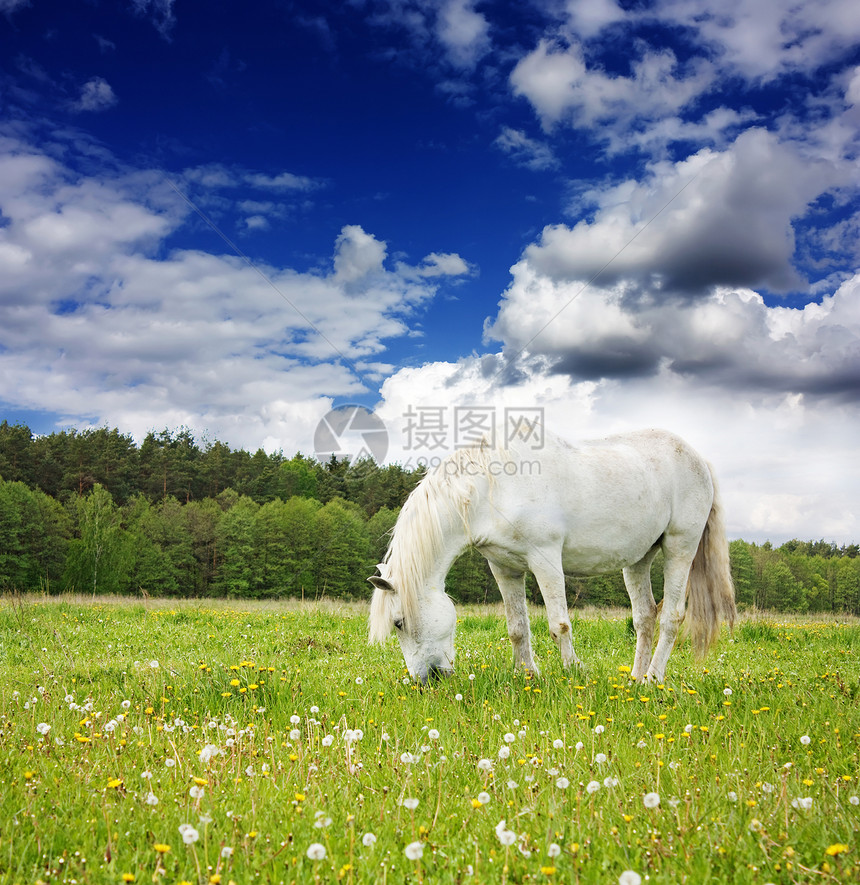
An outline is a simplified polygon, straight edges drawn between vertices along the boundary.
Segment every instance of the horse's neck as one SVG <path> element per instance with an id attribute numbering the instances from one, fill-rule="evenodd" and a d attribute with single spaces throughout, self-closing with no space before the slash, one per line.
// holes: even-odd
<path id="1" fill-rule="evenodd" d="M 451 513 L 442 522 L 442 540 L 433 562 L 429 569 L 423 586 L 428 590 L 439 592 L 445 590 L 445 579 L 455 560 L 470 544 L 469 532 L 463 519 L 459 514 Z"/>
<path id="2" fill-rule="evenodd" d="M 452 507 L 444 507 L 438 513 L 439 524 L 437 532 L 422 533 L 420 538 L 409 532 L 404 537 L 395 530 L 394 544 L 391 551 L 390 564 L 397 573 L 391 575 L 400 584 L 405 579 L 413 583 L 412 589 L 417 597 L 428 592 L 444 592 L 446 576 L 456 558 L 470 545 L 471 539 L 467 524 L 467 514 Z M 425 540 L 433 536 L 433 544 L 416 557 L 412 546 Z M 407 564 L 407 558 L 412 559 L 412 569 Z"/>

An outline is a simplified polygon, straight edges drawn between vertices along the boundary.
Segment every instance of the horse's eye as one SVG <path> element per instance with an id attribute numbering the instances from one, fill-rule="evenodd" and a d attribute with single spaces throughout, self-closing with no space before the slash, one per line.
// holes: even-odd
<path id="1" fill-rule="evenodd" d="M 394 621 L 394 626 L 398 631 L 402 630 L 403 626 L 403 622 L 402 618 Z"/>

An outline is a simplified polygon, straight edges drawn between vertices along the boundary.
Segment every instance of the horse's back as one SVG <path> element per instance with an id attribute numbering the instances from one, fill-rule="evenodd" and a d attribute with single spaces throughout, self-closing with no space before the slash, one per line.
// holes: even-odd
<path id="1" fill-rule="evenodd" d="M 573 443 L 548 435 L 539 459 L 521 459 L 521 465 L 530 464 L 530 470 L 520 470 L 493 493 L 494 507 L 500 509 L 495 527 L 514 547 L 518 544 L 561 546 L 566 572 L 583 574 L 610 571 L 638 562 L 667 532 L 689 539 L 690 544 L 696 544 L 707 519 L 713 497 L 713 487 L 708 463 L 680 437 L 662 430 L 646 430 Z"/>

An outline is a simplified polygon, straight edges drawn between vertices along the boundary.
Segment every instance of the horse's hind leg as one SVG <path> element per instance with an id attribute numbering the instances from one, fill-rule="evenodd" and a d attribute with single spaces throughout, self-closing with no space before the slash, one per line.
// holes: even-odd
<path id="1" fill-rule="evenodd" d="M 658 548 L 656 546 L 641 560 L 623 570 L 623 576 L 632 607 L 632 616 L 636 637 L 636 647 L 631 677 L 639 682 L 644 678 L 650 662 L 656 619 L 657 609 L 653 595 L 651 584 L 650 569 Z"/>
<path id="2" fill-rule="evenodd" d="M 559 649 L 564 667 L 568 668 L 572 663 L 581 664 L 573 648 L 564 577 L 560 562 L 557 555 L 547 551 L 538 550 L 530 559 L 529 565 L 537 581 L 544 601 L 550 634 Z"/>
<path id="3" fill-rule="evenodd" d="M 668 660 L 677 638 L 685 616 L 686 592 L 690 569 L 696 550 L 696 545 L 680 540 L 664 542 L 664 593 L 660 623 L 660 633 L 654 655 L 646 675 L 647 678 L 659 682 L 663 681 Z"/>
<path id="4" fill-rule="evenodd" d="M 508 633 L 513 649 L 514 666 L 537 674 L 539 671 L 533 657 L 530 626 L 525 597 L 525 573 L 511 570 L 488 560 L 491 571 L 498 585 L 504 602 Z"/>

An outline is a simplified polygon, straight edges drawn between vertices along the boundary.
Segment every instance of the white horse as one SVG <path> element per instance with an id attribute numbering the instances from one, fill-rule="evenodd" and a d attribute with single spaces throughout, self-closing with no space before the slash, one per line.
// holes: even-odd
<path id="1" fill-rule="evenodd" d="M 453 672 L 456 617 L 453 603 L 444 591 L 445 578 L 454 560 L 469 546 L 474 546 L 488 561 L 503 598 L 515 665 L 536 673 L 525 594 L 525 573 L 533 572 L 544 601 L 551 636 L 559 648 L 564 667 L 580 662 L 573 649 L 564 575 L 585 576 L 623 570 L 637 638 L 632 674 L 633 679 L 663 681 L 667 661 L 685 618 L 695 654 L 701 659 L 716 640 L 722 620 L 734 623 L 735 602 L 721 505 L 710 465 L 681 439 L 664 431 L 648 430 L 572 445 L 547 433 L 541 451 L 531 451 L 518 439 L 504 449 L 484 444 L 456 452 L 422 480 L 404 503 L 378 575 L 368 578 L 375 588 L 370 608 L 369 641 L 382 642 L 394 627 L 410 674 L 419 681 Z M 664 554 L 664 594 L 657 647 L 651 656 L 657 613 L 650 580 L 650 565 L 660 548 Z"/>

